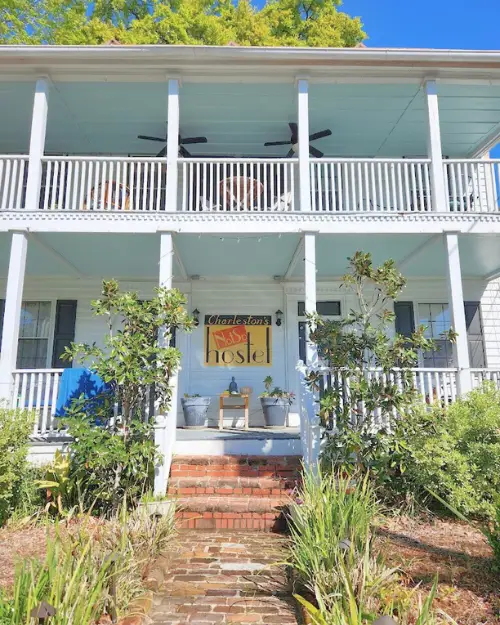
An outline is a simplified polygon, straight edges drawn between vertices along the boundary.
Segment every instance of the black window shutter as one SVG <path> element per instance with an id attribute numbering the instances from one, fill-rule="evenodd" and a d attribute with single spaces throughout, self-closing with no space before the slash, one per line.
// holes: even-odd
<path id="1" fill-rule="evenodd" d="M 54 336 L 52 364 L 53 368 L 68 368 L 72 366 L 72 361 L 62 361 L 60 356 L 64 353 L 65 347 L 70 345 L 74 341 L 77 304 L 77 300 L 58 300 L 56 310 L 55 331 Z"/>
<path id="2" fill-rule="evenodd" d="M 411 336 L 415 329 L 414 314 L 413 303 L 401 301 L 402 302 L 395 302 L 394 306 L 395 320 L 395 329 L 398 334 L 407 337 Z"/>
<path id="3" fill-rule="evenodd" d="M 5 305 L 5 301 L 4 299 L 0 299 L 0 347 L 1 345 L 3 330 L 3 325 L 4 315 Z"/>
<path id="4" fill-rule="evenodd" d="M 466 325 L 469 349 L 470 365 L 473 368 L 481 368 L 486 366 L 486 362 L 483 335 L 483 329 L 479 302 L 464 302 Z"/>

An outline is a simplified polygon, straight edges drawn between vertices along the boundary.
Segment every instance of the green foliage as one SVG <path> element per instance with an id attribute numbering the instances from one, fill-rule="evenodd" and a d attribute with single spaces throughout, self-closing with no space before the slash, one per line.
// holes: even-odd
<path id="1" fill-rule="evenodd" d="M 70 467 L 70 460 L 69 455 L 63 454 L 60 450 L 56 450 L 54 460 L 46 468 L 44 479 L 36 481 L 38 487 L 47 491 L 47 510 L 53 508 L 62 516 L 64 513 L 63 499 L 67 497 L 70 484 L 70 477 L 69 473 Z"/>
<path id="2" fill-rule="evenodd" d="M 410 495 L 417 499 L 422 499 L 430 489 L 463 514 L 492 519 L 495 515 L 495 497 L 500 491 L 500 393 L 492 383 L 485 383 L 483 387 L 473 390 L 467 397 L 459 399 L 444 410 L 435 407 L 431 412 L 424 412 L 402 417 L 399 429 L 405 436 L 405 448 L 397 459 L 389 486 L 396 492 Z"/>
<path id="3" fill-rule="evenodd" d="M 435 343 L 425 337 L 425 328 L 421 326 L 409 337 L 397 334 L 391 338 L 391 327 L 395 320 L 394 303 L 406 285 L 406 280 L 397 269 L 393 260 L 387 260 L 378 267 L 374 266 L 370 254 L 357 251 L 349 261 L 349 272 L 342 278 L 342 288 L 349 290 L 357 299 L 357 310 L 350 310 L 343 320 L 326 320 L 317 315 L 312 315 L 309 320 L 311 341 L 317 345 L 318 355 L 331 372 L 332 382 L 327 389 L 321 392 L 319 415 L 324 425 L 332 423 L 336 426 L 333 432 L 328 433 L 328 440 L 323 457 L 323 463 L 346 467 L 347 471 L 372 469 L 379 458 L 399 453 L 398 445 L 405 443 L 398 437 L 391 439 L 386 435 L 398 428 L 396 415 L 411 413 L 419 403 L 411 369 L 418 365 L 418 354 L 435 348 Z M 324 370 L 310 370 L 305 380 L 310 388 L 319 393 Z M 454 332 L 448 332 L 448 337 L 454 341 Z"/>
<path id="4" fill-rule="evenodd" d="M 104 347 L 82 344 L 72 344 L 66 351 L 64 357 L 83 361 L 110 386 L 111 392 L 91 401 L 83 397 L 75 399 L 62 423 L 73 438 L 70 469 L 71 491 L 77 494 L 80 506 L 96 505 L 102 511 L 116 511 L 125 493 L 133 503 L 150 485 L 155 463 L 159 459 L 153 439 L 153 424 L 144 420 L 146 404 L 151 405 L 151 389 L 153 389 L 154 403 L 160 412 L 168 411 L 171 399 L 171 379 L 178 367 L 181 355 L 178 349 L 169 345 L 175 329 L 190 330 L 193 324 L 184 307 L 185 299 L 177 289 L 157 288 L 155 298 L 142 302 L 134 292 L 121 292 L 116 280 L 103 281 L 102 299 L 91 302 L 94 314 L 108 318 L 108 331 L 104 339 Z M 119 406 L 119 415 L 114 414 L 115 405 Z"/>
<path id="5" fill-rule="evenodd" d="M 104 599 L 111 561 L 101 562 L 99 567 L 95 565 L 93 540 L 89 538 L 77 544 L 63 538 L 59 532 L 54 538 L 47 537 L 47 555 L 42 563 L 36 560 L 25 560 L 18 565 L 15 574 L 13 598 L 9 600 L 0 595 L 0 624 L 5 625 L 31 625 L 30 613 L 43 599 L 56 608 L 56 615 L 50 619 L 53 625 L 68 625 L 68 623 L 92 623 L 102 614 L 104 607 Z"/>
<path id="6" fill-rule="evenodd" d="M 125 496 L 130 503 L 137 503 L 142 493 L 149 489 L 153 479 L 155 463 L 161 460 L 154 442 L 154 425 L 139 418 L 132 419 L 126 427 L 117 424 L 112 415 L 112 407 L 106 402 L 100 405 L 96 404 L 89 409 L 88 402 L 82 400 L 82 404 L 75 402 L 64 422 L 73 441 L 71 445 L 70 470 L 71 483 L 68 492 L 72 498 L 62 502 L 65 508 L 76 505 L 85 510 L 93 508 L 102 513 L 116 512 Z"/>
<path id="7" fill-rule="evenodd" d="M 0 406 L 0 526 L 4 523 L 16 506 L 19 499 L 19 488 L 24 475 L 27 470 L 27 457 L 29 437 L 33 421 L 32 415 L 25 411 L 13 410 Z"/>
<path id="8" fill-rule="evenodd" d="M 400 625 L 435 625 L 438 621 L 431 607 L 437 588 L 436 580 L 429 596 L 422 603 L 416 590 L 410 591 L 401 588 L 398 569 L 387 567 L 382 557 L 375 552 L 371 528 L 380 511 L 369 477 L 327 474 L 321 473 L 317 476 L 306 474 L 296 502 L 291 507 L 291 529 L 290 564 L 294 571 L 302 593 L 307 592 L 313 595 L 315 605 L 301 596 L 295 595 L 306 609 L 315 625 L 366 625 L 385 613 L 396 617 Z"/>
<path id="9" fill-rule="evenodd" d="M 261 393 L 260 397 L 267 397 L 279 399 L 283 399 L 287 400 L 292 404 L 294 397 L 294 393 L 284 390 L 279 387 L 273 387 L 273 378 L 267 375 L 263 382 L 264 383 L 265 391 Z"/>
<path id="10" fill-rule="evenodd" d="M 0 6 L 0 43 L 79 45 L 103 44 L 113 40 L 126 44 L 226 45 L 232 43 L 244 46 L 283 46 L 354 47 L 366 37 L 359 18 L 353 18 L 340 11 L 341 0 L 315 0 L 305 3 L 300 0 L 268 0 L 262 8 L 257 8 L 248 0 L 240 0 L 234 3 L 230 0 L 101 0 L 94 2 L 85 0 L 7 0 Z"/>
<path id="11" fill-rule="evenodd" d="M 352 560 L 353 570 L 358 568 L 354 563 L 359 561 L 358 554 L 364 554 L 370 542 L 370 527 L 379 511 L 373 488 L 366 477 L 355 485 L 355 481 L 348 476 L 333 473 L 323 474 L 318 477 L 306 472 L 296 502 L 291 507 L 291 535 L 290 562 L 302 587 L 313 593 L 318 601 L 323 601 L 328 607 L 342 585 L 342 577 L 339 565 L 347 559 Z M 377 571 L 378 565 L 373 560 L 370 564 L 372 571 Z"/>
<path id="12" fill-rule="evenodd" d="M 194 325 L 185 308 L 186 299 L 178 290 L 159 287 L 155 289 L 155 298 L 142 302 L 135 292 L 120 292 L 118 283 L 114 280 L 104 280 L 102 286 L 102 298 L 92 302 L 93 315 L 106 317 L 108 321 L 108 331 L 104 338 L 104 346 L 81 344 L 74 344 L 66 348 L 62 357 L 68 360 L 78 360 L 89 365 L 112 389 L 114 400 L 120 402 L 122 410 L 121 418 L 124 426 L 142 410 L 148 398 L 149 389 L 154 388 L 155 401 L 161 412 L 168 409 L 171 396 L 170 379 L 178 368 L 181 356 L 179 350 L 169 345 L 175 329 L 190 330 Z"/>
<path id="13" fill-rule="evenodd" d="M 144 591 L 143 581 L 145 568 L 170 542 L 174 534 L 173 519 L 158 519 L 136 514 L 128 515 L 124 506 L 120 513 L 109 521 L 97 521 L 89 517 L 82 517 L 77 524 L 63 527 L 56 524 L 54 536 L 47 534 L 47 553 L 44 561 L 28 560 L 20 562 L 16 569 L 12 595 L 8 597 L 0 592 L 0 625 L 31 625 L 30 612 L 42 599 L 56 608 L 57 614 L 49 621 L 55 625 L 94 623 L 104 613 L 116 611 L 119 616 L 124 613 L 131 600 Z M 117 590 L 116 599 L 109 593 L 112 579 Z"/>

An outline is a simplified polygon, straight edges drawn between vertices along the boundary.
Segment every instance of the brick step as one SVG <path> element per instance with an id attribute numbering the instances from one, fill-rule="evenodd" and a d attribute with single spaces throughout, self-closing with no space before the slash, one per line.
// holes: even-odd
<path id="1" fill-rule="evenodd" d="M 237 495 L 272 496 L 284 496 L 290 494 L 298 484 L 297 478 L 289 478 L 273 477 L 269 478 L 256 476 L 229 476 L 219 477 L 201 474 L 194 477 L 171 477 L 168 489 L 168 495 L 219 495 L 230 496 Z"/>
<path id="2" fill-rule="evenodd" d="M 283 529 L 285 524 L 285 513 L 290 500 L 286 497 L 242 497 L 199 496 L 193 496 L 177 498 L 178 509 L 176 516 L 179 529 L 254 529 L 272 531 L 278 531 Z"/>
<path id="3" fill-rule="evenodd" d="M 217 478 L 240 477 L 253 477 L 294 479 L 300 474 L 300 458 L 293 456 L 289 457 L 273 456 L 174 456 L 171 468 L 171 478 L 210 476 Z"/>

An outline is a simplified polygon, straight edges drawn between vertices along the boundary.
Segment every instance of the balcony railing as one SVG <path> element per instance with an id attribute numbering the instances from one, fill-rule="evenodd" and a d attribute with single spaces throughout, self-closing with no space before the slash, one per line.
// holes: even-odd
<path id="1" fill-rule="evenodd" d="M 312 211 L 341 212 L 398 212 L 415 211 L 422 212 L 432 210 L 430 192 L 430 160 L 402 159 L 339 159 L 324 158 L 312 160 L 310 164 Z"/>
<path id="2" fill-rule="evenodd" d="M 449 197 L 449 210 L 456 212 L 493 212 L 499 210 L 498 185 L 500 181 L 499 174 L 500 160 L 454 160 L 445 160 L 444 166 L 445 184 Z"/>
<path id="3" fill-rule="evenodd" d="M 210 211 L 233 212 L 300 211 L 298 159 L 218 158 L 193 158 L 179 159 L 178 198 L 176 206 L 167 205 L 166 185 L 167 173 L 166 158 L 77 156 L 52 156 L 42 158 L 42 176 L 39 209 L 55 211 L 150 211 L 187 212 Z M 429 159 L 362 159 L 323 158 L 310 160 L 311 212 L 331 213 L 424 213 L 433 210 Z M 469 160 L 451 159 L 444 161 L 443 172 L 447 201 L 443 211 L 479 213 L 500 211 L 500 160 Z M 25 208 L 28 157 L 19 155 L 0 155 L 0 209 L 13 210 Z"/>
<path id="4" fill-rule="evenodd" d="M 190 158 L 180 160 L 181 172 L 181 211 L 292 211 L 296 210 L 295 193 L 295 184 L 297 159 L 210 159 Z"/>
<path id="5" fill-rule="evenodd" d="M 7 156 L 0 156 L 0 209 L 19 209 L 24 207 L 28 157 L 21 155 L 9 155 Z"/>
<path id="6" fill-rule="evenodd" d="M 165 210 L 166 167 L 165 159 L 153 158 L 97 157 L 44 157 L 44 172 L 40 200 L 40 208 L 47 210 L 77 210 L 106 211 L 114 210 L 153 211 Z"/>

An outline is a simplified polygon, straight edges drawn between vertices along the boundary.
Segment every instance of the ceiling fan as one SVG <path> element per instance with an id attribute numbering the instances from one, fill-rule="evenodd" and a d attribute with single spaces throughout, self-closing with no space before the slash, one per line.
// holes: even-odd
<path id="1" fill-rule="evenodd" d="M 263 146 L 273 146 L 290 145 L 292 146 L 285 158 L 289 158 L 298 152 L 298 124 L 291 122 L 289 125 L 291 132 L 291 137 L 289 141 L 284 141 L 266 142 Z M 332 132 L 329 128 L 309 135 L 309 141 L 313 141 L 332 135 Z M 309 144 L 309 149 L 310 155 L 319 158 L 323 157 L 324 153 L 313 146 Z"/>
<path id="2" fill-rule="evenodd" d="M 179 156 L 186 158 L 192 156 L 184 146 L 187 145 L 198 144 L 202 144 L 207 143 L 207 137 L 190 137 L 182 138 L 180 134 L 178 137 L 179 151 Z M 137 135 L 139 139 L 158 142 L 167 143 L 167 134 L 164 138 L 140 135 Z M 156 156 L 161 158 L 166 155 L 167 150 L 167 146 L 165 145 Z"/>

